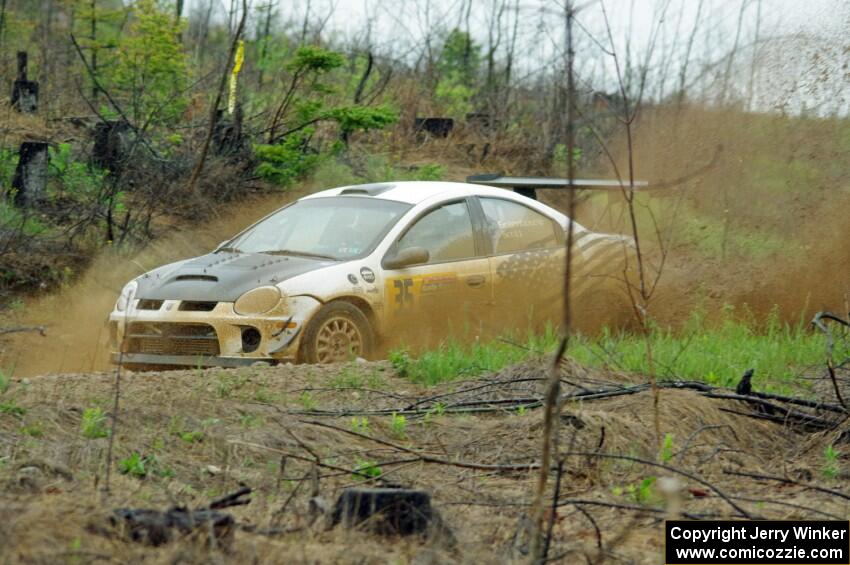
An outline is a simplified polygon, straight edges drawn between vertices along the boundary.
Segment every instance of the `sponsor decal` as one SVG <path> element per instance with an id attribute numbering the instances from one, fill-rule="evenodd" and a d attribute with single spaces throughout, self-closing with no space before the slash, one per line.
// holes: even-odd
<path id="1" fill-rule="evenodd" d="M 457 282 L 457 276 L 454 274 L 435 274 L 437 275 L 426 276 L 422 277 L 421 289 L 420 292 L 426 294 L 430 292 L 435 292 L 446 289 L 448 287 L 454 286 Z"/>
<path id="2" fill-rule="evenodd" d="M 364 281 L 368 283 L 373 283 L 375 280 L 375 273 L 371 269 L 367 267 L 360 268 L 360 274 Z"/>
<path id="3" fill-rule="evenodd" d="M 349 282 L 356 285 L 358 282 L 358 281 L 355 275 L 351 274 L 348 274 L 347 277 Z"/>
<path id="4" fill-rule="evenodd" d="M 406 310 L 414 306 L 421 295 L 425 295 L 452 289 L 457 285 L 458 279 L 456 273 L 436 273 L 431 275 L 391 278 L 386 279 L 386 288 L 391 301 L 389 305 L 396 311 Z"/>

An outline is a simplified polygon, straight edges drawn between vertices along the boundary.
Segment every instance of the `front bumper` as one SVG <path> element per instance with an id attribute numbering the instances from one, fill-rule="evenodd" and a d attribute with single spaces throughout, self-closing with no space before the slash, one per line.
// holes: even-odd
<path id="1" fill-rule="evenodd" d="M 113 311 L 110 317 L 111 361 L 117 364 L 120 351 L 122 363 L 137 365 L 211 366 L 236 367 L 261 362 L 295 361 L 303 327 L 322 304 L 317 300 L 307 296 L 283 298 L 278 306 L 263 315 L 245 316 L 237 314 L 231 302 L 218 302 L 208 311 L 198 311 L 187 308 L 184 302 L 177 300 L 152 301 L 135 299 L 127 312 Z"/>

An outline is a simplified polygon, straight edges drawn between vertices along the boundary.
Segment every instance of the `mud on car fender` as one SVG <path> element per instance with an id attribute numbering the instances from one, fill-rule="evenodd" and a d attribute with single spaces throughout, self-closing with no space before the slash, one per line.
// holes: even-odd
<path id="1" fill-rule="evenodd" d="M 305 326 L 299 341 L 298 362 L 316 363 L 345 362 L 352 356 L 369 358 L 374 351 L 375 339 L 374 329 L 366 314 L 359 308 L 343 298 L 325 303 Z"/>
<path id="2" fill-rule="evenodd" d="M 130 365 L 199 366 L 237 366 L 260 362 L 294 361 L 303 327 L 321 306 L 322 302 L 311 296 L 283 296 L 279 304 L 269 312 L 258 315 L 239 315 L 234 309 L 233 302 L 220 302 L 208 311 L 185 309 L 185 301 L 175 300 L 156 301 L 153 307 L 138 299 L 125 311 L 114 310 L 110 316 L 110 330 L 114 363 L 119 359 Z"/>

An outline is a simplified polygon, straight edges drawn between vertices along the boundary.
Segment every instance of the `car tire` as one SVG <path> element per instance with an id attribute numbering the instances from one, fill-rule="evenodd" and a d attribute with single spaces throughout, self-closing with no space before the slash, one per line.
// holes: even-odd
<path id="1" fill-rule="evenodd" d="M 372 327 L 362 311 L 352 304 L 342 301 L 335 301 L 323 306 L 308 324 L 301 342 L 299 360 L 306 363 L 322 364 L 348 361 L 358 357 L 369 358 L 373 352 L 374 338 Z"/>

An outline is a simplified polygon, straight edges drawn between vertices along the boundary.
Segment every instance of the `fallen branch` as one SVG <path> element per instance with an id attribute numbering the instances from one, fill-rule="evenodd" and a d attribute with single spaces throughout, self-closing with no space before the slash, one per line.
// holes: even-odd
<path id="1" fill-rule="evenodd" d="M 724 474 L 746 477 L 761 480 L 768 480 L 802 487 L 833 495 L 842 498 L 846 500 L 850 500 L 850 495 L 840 491 L 807 483 L 805 483 L 784 477 L 771 475 L 765 475 L 728 469 L 723 469 Z"/>
<path id="2" fill-rule="evenodd" d="M 834 339 L 832 334 L 828 327 L 824 324 L 823 320 L 830 320 L 850 328 L 850 323 L 829 312 L 818 312 L 811 323 L 824 333 L 826 337 L 826 362 L 828 373 L 830 377 L 836 397 L 843 408 L 847 411 L 847 405 L 841 393 L 839 388 L 835 371 L 834 350 Z"/>
<path id="3" fill-rule="evenodd" d="M 809 512 L 821 515 L 830 519 L 843 521 L 846 520 L 846 516 L 840 516 L 809 507 L 792 503 L 781 501 L 766 499 L 761 499 L 730 495 L 730 498 L 760 504 L 770 504 L 803 510 Z"/>
<path id="4" fill-rule="evenodd" d="M 36 332 L 40 334 L 42 337 L 46 337 L 46 326 L 20 326 L 18 327 L 0 328 L 0 335 L 3 335 L 15 333 Z"/>
<path id="5" fill-rule="evenodd" d="M 395 443 L 329 424 L 313 420 L 300 420 L 301 423 L 334 430 L 377 443 L 413 455 L 423 462 L 428 463 L 446 465 L 470 469 L 492 471 L 507 471 L 511 472 L 535 470 L 540 468 L 539 463 L 512 464 L 498 465 L 464 461 L 457 461 L 431 456 Z"/>
<path id="6" fill-rule="evenodd" d="M 579 456 L 594 457 L 628 461 L 662 469 L 680 475 L 697 482 L 705 486 L 713 491 L 730 506 L 744 517 L 749 519 L 753 518 L 751 514 L 738 505 L 728 496 L 716 486 L 704 479 L 690 473 L 669 465 L 631 456 L 579 451 L 580 452 L 568 452 L 562 455 L 567 456 L 575 455 Z"/>
<path id="7" fill-rule="evenodd" d="M 668 513 L 668 509 L 637 505 L 594 500 L 568 498 L 558 500 L 557 506 L 580 505 L 588 505 L 627 510 L 657 514 L 664 514 Z M 726 514 L 681 512 L 683 516 L 689 519 L 698 520 L 709 518 L 726 517 Z M 751 518 L 751 515 L 736 514 L 735 516 L 740 517 Z"/>
<path id="8" fill-rule="evenodd" d="M 720 410 L 726 412 L 746 417 L 765 420 L 784 425 L 789 423 L 787 417 L 782 415 L 764 413 L 762 412 L 747 412 L 721 407 Z M 809 426 L 815 430 L 820 430 L 831 429 L 835 426 L 833 422 L 813 416 L 806 416 L 806 418 L 797 420 L 795 423 L 802 426 Z"/>
<path id="9" fill-rule="evenodd" d="M 359 476 L 368 481 L 375 480 L 381 482 L 381 477 L 375 477 L 370 475 L 364 471 L 360 471 L 356 469 L 350 469 L 322 462 L 317 462 L 314 458 L 302 456 L 278 449 L 260 444 L 238 440 L 229 440 L 228 443 L 259 449 L 286 456 L 298 460 L 314 464 L 320 467 L 342 472 L 345 474 L 351 474 Z M 410 459 L 404 462 L 411 462 L 416 461 L 419 459 Z"/>
<path id="10" fill-rule="evenodd" d="M 237 506 L 246 505 L 251 502 L 251 498 L 242 498 L 252 493 L 252 489 L 250 487 L 244 486 L 236 491 L 211 502 L 208 508 L 211 510 L 215 510 Z"/>

